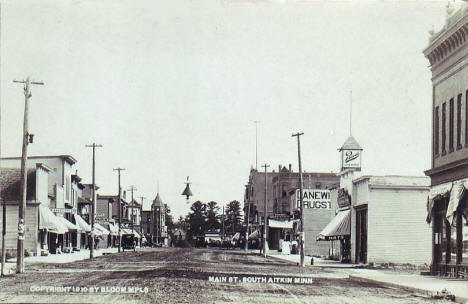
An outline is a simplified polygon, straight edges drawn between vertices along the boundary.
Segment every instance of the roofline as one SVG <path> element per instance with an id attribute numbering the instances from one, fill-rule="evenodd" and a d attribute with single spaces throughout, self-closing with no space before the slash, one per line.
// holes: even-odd
<path id="1" fill-rule="evenodd" d="M 425 176 L 418 176 L 392 175 L 365 175 L 355 179 L 352 181 L 353 185 L 360 182 L 365 180 L 369 180 L 372 178 L 386 178 L 397 177 L 408 178 L 429 179 L 429 177 Z M 399 188 L 403 189 L 404 188 L 410 188 L 414 189 L 415 188 L 425 188 L 429 189 L 430 188 L 429 184 L 428 186 L 420 185 L 397 185 L 399 184 L 391 185 L 387 185 L 375 184 L 369 183 L 369 187 L 374 189 L 383 188 L 381 189 Z"/>
<path id="2" fill-rule="evenodd" d="M 103 195 L 97 194 L 97 198 L 118 198 L 118 195 Z"/>
<path id="3" fill-rule="evenodd" d="M 51 172 L 53 169 L 42 163 L 36 163 L 36 168 L 41 168 L 48 172 Z"/>
<path id="4" fill-rule="evenodd" d="M 369 187 L 371 189 L 391 189 L 410 190 L 417 189 L 421 190 L 425 190 L 429 191 L 430 190 L 430 186 L 414 185 L 374 185 L 370 184 Z"/>
<path id="5" fill-rule="evenodd" d="M 77 161 L 73 156 L 69 155 L 44 155 L 42 156 L 28 156 L 27 159 L 40 159 L 49 158 L 47 159 L 56 158 L 60 158 L 70 163 L 70 164 L 74 164 L 78 162 Z M 3 157 L 0 159 L 21 159 L 21 157 Z"/>
<path id="6" fill-rule="evenodd" d="M 460 14 L 459 19 L 457 20 L 451 20 L 449 25 L 447 28 L 447 21 L 441 29 L 431 37 L 428 46 L 424 48 L 423 53 L 426 57 L 433 52 L 436 47 L 442 44 L 445 40 L 450 38 L 458 29 L 462 27 L 464 23 L 468 21 L 468 14 L 464 15 L 463 6 L 453 13 L 451 17 L 457 17 L 456 14 Z"/>

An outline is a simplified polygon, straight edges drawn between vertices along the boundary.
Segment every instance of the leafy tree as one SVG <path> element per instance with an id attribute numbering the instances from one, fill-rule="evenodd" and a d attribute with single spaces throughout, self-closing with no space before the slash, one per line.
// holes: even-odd
<path id="1" fill-rule="evenodd" d="M 195 236 L 200 236 L 204 234 L 206 227 L 206 205 L 200 201 L 195 201 L 192 205 L 186 219 L 188 223 L 188 227 L 187 236 L 191 239 Z"/>
<path id="2" fill-rule="evenodd" d="M 229 203 L 226 209 L 225 222 L 225 227 L 226 231 L 230 231 L 234 234 L 236 232 L 241 229 L 241 225 L 242 219 L 240 202 L 236 200 L 234 200 Z"/>
<path id="3" fill-rule="evenodd" d="M 209 230 L 216 230 L 221 228 L 221 226 L 220 217 L 218 213 L 219 211 L 219 207 L 218 207 L 216 202 L 212 201 L 210 201 L 210 202 L 206 204 L 206 229 Z"/>
<path id="4" fill-rule="evenodd" d="M 174 224 L 172 215 L 170 214 L 171 210 L 170 210 L 169 206 L 166 205 L 165 212 L 165 217 L 166 225 L 168 229 L 168 231 L 172 231 L 174 228 Z"/>

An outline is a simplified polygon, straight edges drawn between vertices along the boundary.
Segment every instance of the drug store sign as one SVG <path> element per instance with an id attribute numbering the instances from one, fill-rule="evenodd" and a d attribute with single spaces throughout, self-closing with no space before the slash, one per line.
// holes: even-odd
<path id="1" fill-rule="evenodd" d="M 303 205 L 304 209 L 331 209 L 331 199 L 330 190 L 324 189 L 303 189 Z M 300 189 L 296 189 L 296 207 L 300 209 Z"/>

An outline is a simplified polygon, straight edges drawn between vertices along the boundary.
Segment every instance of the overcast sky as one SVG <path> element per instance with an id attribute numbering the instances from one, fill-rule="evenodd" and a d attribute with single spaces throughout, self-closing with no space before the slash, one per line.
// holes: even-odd
<path id="1" fill-rule="evenodd" d="M 250 167 L 255 164 L 255 120 L 259 120 L 258 129 L 259 164 L 267 163 L 277 170 L 279 164 L 292 164 L 297 171 L 297 144 L 291 133 L 303 130 L 302 145 L 303 168 L 307 171 L 338 172 L 340 160 L 337 150 L 349 135 L 349 91 L 353 91 L 353 134 L 363 148 L 363 174 L 424 175 L 423 171 L 430 168 L 431 73 L 422 51 L 428 45 L 429 29 L 439 30 L 445 22 L 445 1 L 422 1 L 406 2 L 384 1 L 335 2 L 327 1 L 241 1 L 237 0 L 175 1 L 24 1 L 1 1 L 1 61 L 2 155 L 20 156 L 24 99 L 21 85 L 11 83 L 13 79 L 31 78 L 44 81 L 46 86 L 33 87 L 30 108 L 30 132 L 35 134 L 35 141 L 29 148 L 29 155 L 70 154 L 78 160 L 76 168 L 86 183 L 91 181 L 91 150 L 83 146 L 94 141 L 104 146 L 97 150 L 97 180 L 101 194 L 117 194 L 117 174 L 111 170 L 119 166 L 127 168 L 122 174 L 123 189 L 132 184 L 139 188 L 135 195 L 155 199 L 159 180 L 161 197 L 176 216 L 187 213 L 189 207 L 181 195 L 187 175 L 192 182 L 193 200 L 214 201 L 224 204 L 232 200 L 242 201 Z"/>

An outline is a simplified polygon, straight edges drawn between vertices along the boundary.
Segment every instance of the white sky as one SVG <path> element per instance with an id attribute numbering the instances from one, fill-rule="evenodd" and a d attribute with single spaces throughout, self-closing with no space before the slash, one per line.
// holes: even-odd
<path id="1" fill-rule="evenodd" d="M 22 87 L 11 80 L 29 77 L 46 82 L 44 87 L 33 87 L 30 108 L 30 132 L 36 134 L 34 144 L 29 146 L 29 155 L 70 154 L 78 160 L 77 168 L 86 183 L 91 181 L 91 150 L 83 146 L 94 141 L 104 146 L 97 150 L 97 184 L 101 186 L 100 194 L 117 193 L 117 174 L 111 170 L 118 166 L 127 168 L 122 174 L 123 189 L 132 184 L 139 188 L 135 195 L 155 199 L 158 179 L 163 202 L 168 203 L 176 217 L 189 211 L 182 193 L 186 176 L 192 180 L 193 200 L 214 201 L 224 204 L 235 199 L 241 201 L 251 165 L 255 165 L 255 120 L 259 120 L 259 164 L 268 163 L 277 170 L 278 164 L 292 164 L 297 171 L 297 144 L 290 134 L 299 130 L 306 133 L 302 138 L 303 168 L 307 171 L 338 171 L 339 155 L 336 150 L 349 135 L 349 91 L 353 90 L 353 134 L 363 148 L 363 173 L 423 175 L 430 166 L 431 86 L 429 64 L 423 55 L 432 25 L 438 31 L 445 22 L 445 1 L 396 2 L 392 1 L 329 2 L 321 1 L 238 1 L 231 0 L 179 1 L 30 1 L 1 1 L 1 61 L 2 155 L 13 156 L 21 155 L 21 135 L 24 104 Z"/>

